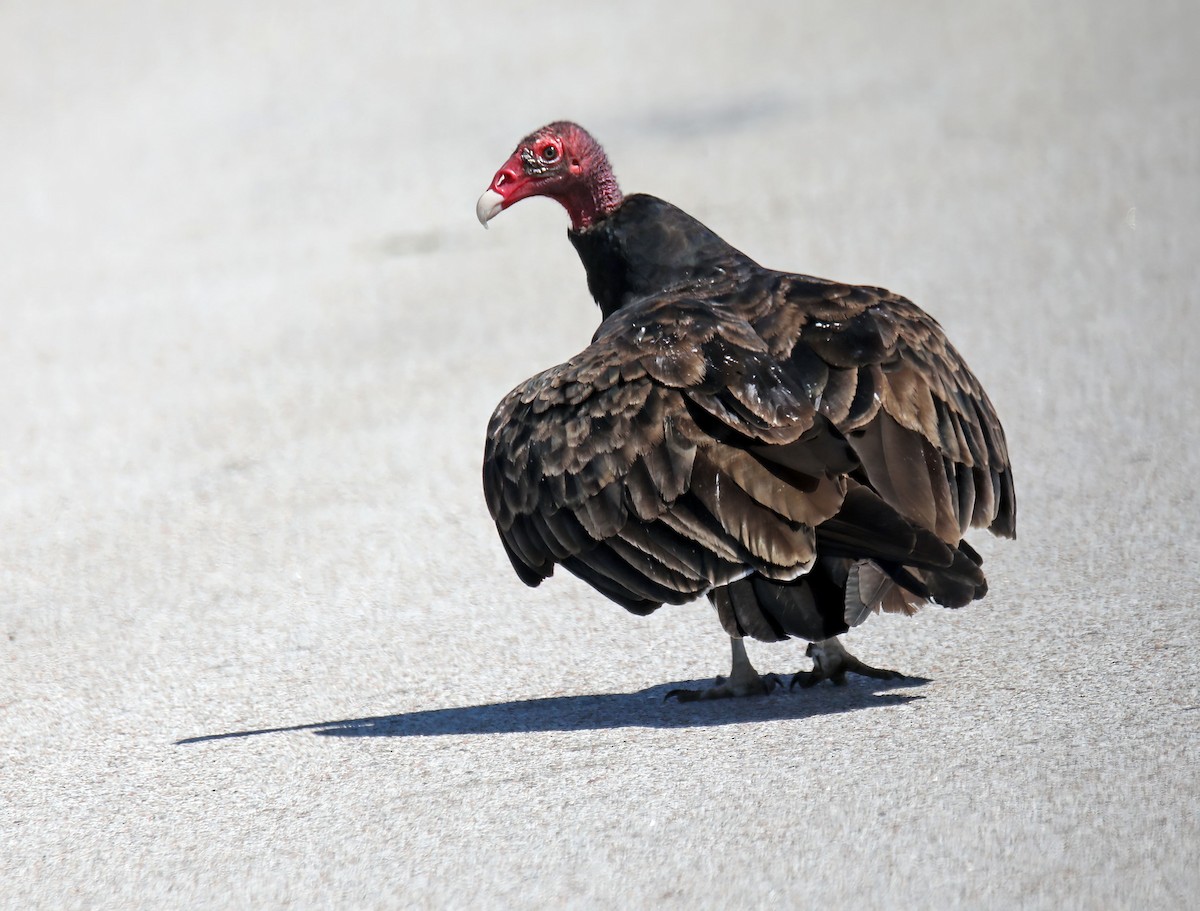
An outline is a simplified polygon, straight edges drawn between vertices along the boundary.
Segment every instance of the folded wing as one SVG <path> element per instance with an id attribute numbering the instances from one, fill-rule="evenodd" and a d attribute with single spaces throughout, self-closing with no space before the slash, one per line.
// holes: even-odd
<path id="1" fill-rule="evenodd" d="M 846 474 L 858 463 L 849 447 L 790 374 L 777 363 L 753 328 L 730 310 L 664 294 L 607 319 L 590 347 L 567 363 L 536 376 L 507 395 L 490 422 L 484 462 L 484 484 L 488 505 L 514 566 L 527 584 L 536 585 L 559 563 L 629 609 L 645 613 L 664 603 L 679 603 L 753 572 L 772 580 L 792 580 L 812 567 L 816 554 L 815 527 L 838 511 L 847 490 Z"/>
<path id="2" fill-rule="evenodd" d="M 1016 511 L 1015 493 L 1004 432 L 990 399 L 935 320 L 907 299 L 878 288 L 865 288 L 776 272 L 763 278 L 757 291 L 737 295 L 736 307 L 805 389 L 820 412 L 845 435 L 863 466 L 859 478 L 904 516 L 950 543 L 957 543 L 970 527 L 984 527 L 1001 536 L 1015 537 Z"/>

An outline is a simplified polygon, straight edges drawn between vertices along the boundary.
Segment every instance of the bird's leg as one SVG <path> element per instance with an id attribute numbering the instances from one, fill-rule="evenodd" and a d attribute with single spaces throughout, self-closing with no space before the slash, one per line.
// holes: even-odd
<path id="1" fill-rule="evenodd" d="M 759 675 L 751 663 L 742 639 L 731 637 L 732 657 L 732 669 L 728 678 L 717 677 L 714 686 L 703 690 L 677 689 L 670 691 L 665 698 L 675 697 L 682 702 L 761 695 L 765 695 L 777 686 L 783 685 L 776 674 Z"/>
<path id="2" fill-rule="evenodd" d="M 813 671 L 795 673 L 790 686 L 811 687 L 824 680 L 828 679 L 836 685 L 845 685 L 847 672 L 878 679 L 904 679 L 904 675 L 896 671 L 876 668 L 865 664 L 848 652 L 837 637 L 809 643 L 806 654 L 814 660 Z"/>

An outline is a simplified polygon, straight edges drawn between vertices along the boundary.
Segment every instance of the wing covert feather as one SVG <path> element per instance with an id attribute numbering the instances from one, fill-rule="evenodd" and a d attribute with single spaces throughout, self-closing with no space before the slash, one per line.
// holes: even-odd
<path id="1" fill-rule="evenodd" d="M 692 298 L 659 297 L 607 319 L 588 350 L 524 383 L 502 401 L 489 424 L 483 472 L 487 505 L 523 578 L 546 578 L 557 562 L 591 581 L 606 575 L 606 593 L 627 605 L 684 600 L 755 570 L 771 578 L 791 579 L 807 570 L 815 557 L 814 526 L 837 511 L 846 486 L 837 472 L 804 474 L 717 438 L 746 443 L 763 450 L 788 449 L 803 464 L 802 451 L 812 448 L 808 463 L 820 467 L 829 453 L 849 452 L 796 379 L 771 356 L 762 338 L 735 313 Z"/>
<path id="2" fill-rule="evenodd" d="M 877 288 L 849 286 L 803 276 L 777 274 L 758 294 L 771 300 L 746 300 L 741 306 L 772 351 L 805 379 L 818 411 L 842 431 L 863 462 L 867 481 L 896 509 L 949 542 L 959 540 L 970 527 L 987 527 L 999 535 L 1014 536 L 1016 504 L 1005 436 L 989 397 L 935 320 L 905 298 Z"/>

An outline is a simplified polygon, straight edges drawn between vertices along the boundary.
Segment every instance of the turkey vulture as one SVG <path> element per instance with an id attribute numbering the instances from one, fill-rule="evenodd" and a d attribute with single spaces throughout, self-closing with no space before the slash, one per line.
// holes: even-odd
<path id="1" fill-rule="evenodd" d="M 707 594 L 733 644 L 733 672 L 709 689 L 672 691 L 683 701 L 759 694 L 779 682 L 773 675 L 759 676 L 747 658 L 742 637 L 776 642 L 793 636 L 809 640 L 814 666 L 791 683 L 844 682 L 847 671 L 885 679 L 902 675 L 864 665 L 835 638 L 877 610 L 910 614 L 929 601 L 955 609 L 983 596 L 987 589 L 979 555 L 962 537 L 972 526 L 1015 537 L 1015 496 L 1004 433 L 987 394 L 935 320 L 907 299 L 880 288 L 862 287 L 764 268 L 675 206 L 647 194 L 623 196 L 602 147 L 578 124 L 555 121 L 524 138 L 476 204 L 483 225 L 517 200 L 542 195 L 562 203 L 571 219 L 570 237 L 603 317 L 590 345 L 572 359 L 526 380 L 503 399 L 489 422 L 482 473 L 487 504 L 516 573 L 532 587 L 551 575 L 557 563 L 636 615 Z"/>

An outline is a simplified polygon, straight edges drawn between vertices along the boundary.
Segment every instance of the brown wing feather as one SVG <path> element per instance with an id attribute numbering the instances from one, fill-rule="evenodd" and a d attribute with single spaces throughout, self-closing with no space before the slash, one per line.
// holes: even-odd
<path id="1" fill-rule="evenodd" d="M 866 479 L 887 502 L 912 521 L 936 532 L 944 540 L 955 544 L 970 527 L 987 527 L 997 535 L 1015 536 L 1016 501 L 1004 432 L 987 394 L 935 320 L 907 299 L 886 291 L 775 273 L 758 294 L 744 297 L 738 305 L 773 353 L 803 377 L 818 411 L 842 431 L 860 459 Z"/>
<path id="2" fill-rule="evenodd" d="M 761 271 L 734 294 L 706 300 L 667 294 L 623 308 L 605 320 L 589 348 L 571 360 L 522 384 L 501 403 L 489 424 L 483 479 L 489 508 L 520 578 L 535 586 L 559 563 L 629 609 L 644 614 L 664 602 L 679 603 L 754 573 L 767 586 L 796 580 L 815 563 L 820 535 L 840 554 L 840 579 L 858 557 L 893 561 L 888 572 L 864 563 L 851 585 L 855 611 L 911 608 L 924 599 L 903 594 L 899 581 L 915 591 L 926 585 L 899 567 L 925 567 L 930 590 L 940 583 L 943 604 L 971 600 L 986 588 L 954 548 L 970 525 L 1011 536 L 1015 528 L 1015 499 L 1003 431 L 987 396 L 935 321 L 913 304 L 889 292 Z M 875 491 L 896 522 L 930 530 L 952 548 L 943 552 L 914 536 L 910 547 L 875 539 L 876 518 L 860 526 L 841 508 L 852 477 Z M 719 596 L 749 634 L 764 634 L 785 601 L 756 595 L 761 617 L 751 620 L 748 597 L 759 589 L 740 587 L 736 598 Z M 799 586 L 786 596 L 799 617 L 807 588 Z"/>
<path id="3" fill-rule="evenodd" d="M 643 612 L 662 602 L 681 602 L 754 571 L 777 580 L 793 579 L 813 565 L 816 526 L 838 511 L 847 486 L 842 470 L 856 463 L 843 440 L 818 413 L 805 388 L 771 356 L 759 334 L 732 311 L 693 299 L 662 296 L 607 319 L 591 346 L 578 356 L 525 382 L 503 400 L 490 421 L 483 468 L 486 499 L 511 559 L 524 580 L 535 585 L 560 563 L 632 610 Z"/>

